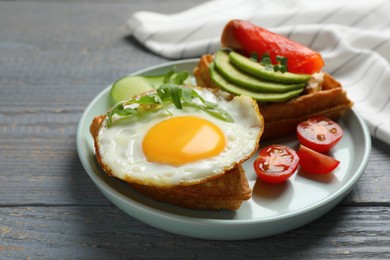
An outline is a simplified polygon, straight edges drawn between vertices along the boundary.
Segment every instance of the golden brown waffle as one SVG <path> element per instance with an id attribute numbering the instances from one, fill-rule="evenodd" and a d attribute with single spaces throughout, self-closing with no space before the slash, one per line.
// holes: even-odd
<path id="1" fill-rule="evenodd" d="M 264 118 L 265 125 L 262 140 L 284 136 L 295 132 L 296 125 L 312 116 L 319 115 L 335 119 L 341 115 L 345 111 L 351 108 L 353 104 L 351 100 L 347 97 L 346 92 L 342 87 L 342 85 L 328 74 L 325 73 L 321 90 L 306 92 L 298 97 L 286 102 L 272 103 L 258 103 L 260 112 Z M 216 88 L 217 86 L 211 81 L 209 70 L 209 66 L 213 59 L 213 55 L 207 54 L 202 56 L 193 72 L 199 86 Z"/>
<path id="2" fill-rule="evenodd" d="M 237 164 L 233 169 L 232 169 L 219 176 L 210 178 L 198 184 L 181 186 L 167 187 L 166 188 L 139 184 L 135 183 L 129 183 L 130 186 L 146 196 L 156 200 L 166 202 L 171 204 L 194 209 L 220 210 L 222 209 L 233 210 L 237 209 L 241 206 L 242 202 L 251 198 L 251 191 L 244 170 L 241 165 Z M 101 124 L 105 117 L 104 115 L 95 117 L 90 127 L 90 131 L 95 143 L 95 150 L 96 158 L 100 165 L 107 174 L 111 176 L 110 171 L 101 161 L 100 155 L 96 145 L 98 133 Z"/>
<path id="3" fill-rule="evenodd" d="M 211 179 L 199 184 L 187 186 L 177 186 L 170 188 L 162 188 L 144 185 L 134 184 L 129 184 L 135 189 L 147 196 L 157 200 L 188 208 L 197 209 L 219 210 L 223 209 L 232 210 L 236 210 L 241 206 L 242 202 L 251 198 L 251 191 L 244 170 L 241 165 L 237 164 L 236 167 L 217 178 Z"/>

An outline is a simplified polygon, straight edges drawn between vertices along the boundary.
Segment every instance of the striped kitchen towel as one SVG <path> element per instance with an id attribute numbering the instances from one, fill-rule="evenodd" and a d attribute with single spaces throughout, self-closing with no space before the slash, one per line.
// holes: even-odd
<path id="1" fill-rule="evenodd" d="M 129 25 L 132 33 L 135 38 L 153 52 L 167 58 L 180 59 L 195 57 L 216 51 L 220 46 L 220 37 L 222 30 L 227 22 L 232 19 L 241 19 L 246 20 L 297 41 L 321 53 L 326 63 L 324 70 L 331 74 L 342 83 L 350 98 L 354 101 L 356 109 L 366 121 L 372 136 L 390 144 L 390 71 L 389 67 L 390 57 L 390 1 L 382 0 L 326 0 L 298 0 L 294 1 L 278 0 L 214 0 L 185 11 L 171 15 L 167 15 L 144 11 L 133 14 L 129 21 Z"/>

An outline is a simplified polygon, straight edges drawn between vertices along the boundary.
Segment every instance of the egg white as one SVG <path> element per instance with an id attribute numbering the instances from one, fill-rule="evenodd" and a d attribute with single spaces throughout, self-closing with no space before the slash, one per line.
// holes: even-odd
<path id="1" fill-rule="evenodd" d="M 219 104 L 219 107 L 227 111 L 234 118 L 234 123 L 222 121 L 201 110 L 189 107 L 178 109 L 172 105 L 167 108 L 173 115 L 169 115 L 164 109 L 150 114 L 140 119 L 127 119 L 115 122 L 112 126 L 108 128 L 105 121 L 101 124 L 97 138 L 97 143 L 101 162 L 112 175 L 125 181 L 148 185 L 164 187 L 197 183 L 214 176 L 219 175 L 232 168 L 237 164 L 247 159 L 257 150 L 259 139 L 263 130 L 263 120 L 256 105 L 250 97 L 242 96 L 237 96 L 230 100 L 226 100 L 224 95 L 217 96 L 207 89 L 202 90 L 197 89 L 198 93 L 208 101 Z M 205 119 L 218 126 L 223 132 L 226 138 L 226 146 L 223 152 L 217 156 L 177 166 L 152 162 L 147 161 L 143 153 L 142 144 L 144 137 L 150 128 L 162 121 L 174 116 L 193 116 Z M 175 133 L 172 133 L 172 138 L 175 138 Z"/>

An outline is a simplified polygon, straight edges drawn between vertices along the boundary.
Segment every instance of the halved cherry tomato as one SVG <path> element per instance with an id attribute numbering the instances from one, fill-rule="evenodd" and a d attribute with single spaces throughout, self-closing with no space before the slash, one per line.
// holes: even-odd
<path id="1" fill-rule="evenodd" d="M 258 157 L 254 163 L 254 168 L 256 173 L 260 179 L 266 182 L 271 183 L 281 183 L 286 181 L 296 170 L 298 166 L 299 158 L 294 150 L 286 146 L 282 145 L 270 145 L 260 150 Z"/>
<path id="2" fill-rule="evenodd" d="M 300 145 L 300 146 L 297 152 L 300 160 L 299 162 L 301 169 L 308 173 L 319 174 L 327 174 L 331 172 L 336 169 L 340 162 L 334 158 L 321 153 L 315 151 L 307 147 Z"/>
<path id="3" fill-rule="evenodd" d="M 317 117 L 313 117 L 297 125 L 297 135 L 299 140 L 301 144 L 318 152 L 327 152 L 337 144 L 343 135 L 343 131 L 341 127 L 335 122 L 328 118 L 319 116 Z"/>
<path id="4" fill-rule="evenodd" d="M 276 63 L 276 56 L 279 55 L 286 57 L 288 59 L 287 63 L 289 72 L 305 74 L 311 74 L 320 71 L 324 64 L 321 54 L 305 46 L 291 40 L 281 35 L 272 32 L 248 22 L 241 20 L 231 20 L 225 27 L 221 37 L 222 46 L 241 51 L 248 56 L 254 52 L 260 56 L 268 52 L 273 63 Z"/>

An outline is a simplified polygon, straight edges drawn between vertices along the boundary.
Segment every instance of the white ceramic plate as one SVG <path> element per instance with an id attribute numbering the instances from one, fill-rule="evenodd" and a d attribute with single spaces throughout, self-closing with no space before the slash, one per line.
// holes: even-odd
<path id="1" fill-rule="evenodd" d="M 253 189 L 252 199 L 243 203 L 240 209 L 236 211 L 203 211 L 186 209 L 155 201 L 141 195 L 134 191 L 124 182 L 107 176 L 99 167 L 94 158 L 93 140 L 89 133 L 89 127 L 94 116 L 104 114 L 110 106 L 109 101 L 109 86 L 91 102 L 85 111 L 79 123 L 77 134 L 77 148 L 80 159 L 89 176 L 100 190 L 111 202 L 131 216 L 154 227 L 178 234 L 205 239 L 232 240 L 259 238 L 285 232 L 303 225 L 323 215 L 335 206 L 349 193 L 364 171 L 368 161 L 371 148 L 371 140 L 367 127 L 361 118 L 353 109 L 344 114 L 338 121 L 345 133 L 343 138 L 332 151 L 332 155 L 341 162 L 336 171 L 330 175 L 313 176 L 296 173 L 283 185 L 270 185 L 258 181 L 252 167 L 254 157 L 244 164 L 250 185 Z M 178 62 L 173 62 L 141 71 L 134 74 L 154 75 L 166 72 L 176 65 L 176 70 L 186 70 L 191 71 L 197 65 L 197 60 L 186 60 Z M 284 144 L 294 148 L 298 148 L 298 143 L 294 135 L 271 142 Z M 261 143 L 262 147 L 270 143 Z"/>

